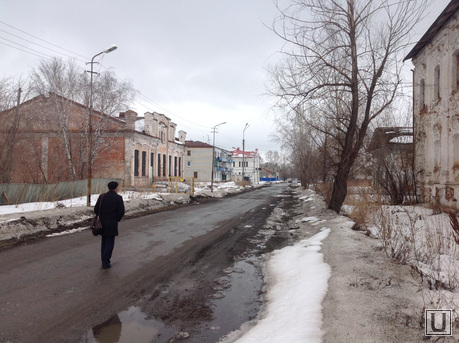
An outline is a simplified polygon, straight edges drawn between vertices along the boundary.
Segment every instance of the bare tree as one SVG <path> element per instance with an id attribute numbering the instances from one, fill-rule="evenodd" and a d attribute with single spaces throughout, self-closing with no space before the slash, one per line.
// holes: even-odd
<path id="1" fill-rule="evenodd" d="M 72 180 L 83 179 L 85 175 L 86 165 L 88 154 L 88 115 L 76 117 L 71 115 L 76 103 L 84 104 L 89 115 L 89 103 L 90 95 L 89 78 L 83 70 L 71 59 L 66 62 L 61 59 L 55 58 L 43 61 L 32 73 L 32 83 L 35 94 L 48 96 L 48 103 L 51 108 L 51 112 L 48 107 L 46 113 L 42 113 L 43 120 L 49 122 L 51 127 L 58 127 L 57 135 L 62 142 L 69 176 Z M 99 118 L 94 125 L 94 141 L 92 154 L 93 158 L 102 151 L 111 147 L 107 139 L 102 142 L 101 136 L 108 127 L 110 117 L 126 109 L 133 100 L 135 95 L 135 91 L 129 82 L 119 81 L 112 72 L 107 71 L 94 78 L 93 85 L 93 105 L 95 113 Z M 72 125 L 74 129 L 71 133 Z"/>
<path id="2" fill-rule="evenodd" d="M 316 130 L 330 137 L 333 141 L 335 163 L 332 194 L 329 203 L 329 208 L 339 212 L 347 194 L 347 183 L 371 122 L 390 107 L 396 96 L 400 81 L 400 59 L 399 53 L 409 42 L 409 33 L 420 18 L 427 5 L 427 1 L 415 0 L 293 0 L 293 4 L 281 12 L 279 20 L 274 23 L 273 29 L 292 49 L 283 51 L 284 59 L 275 67 L 270 70 L 272 81 L 271 93 L 279 98 L 278 106 L 294 109 L 299 106 L 309 109 L 303 112 L 307 123 Z M 318 121 L 317 115 L 323 116 Z"/>
<path id="3" fill-rule="evenodd" d="M 271 151 L 271 150 L 266 153 L 266 162 L 268 163 L 277 165 L 278 164 L 280 160 L 280 156 L 278 152 L 276 151 Z"/>
<path id="4" fill-rule="evenodd" d="M 21 135 L 25 125 L 28 121 L 24 119 L 27 117 L 27 112 L 20 106 L 28 97 L 28 91 L 23 80 L 15 81 L 7 78 L 0 80 L 0 112 L 6 111 L 14 107 L 12 111 L 3 116 L 2 128 L 0 131 L 0 183 L 9 183 L 11 179 L 12 162 L 15 144 L 21 139 Z"/>

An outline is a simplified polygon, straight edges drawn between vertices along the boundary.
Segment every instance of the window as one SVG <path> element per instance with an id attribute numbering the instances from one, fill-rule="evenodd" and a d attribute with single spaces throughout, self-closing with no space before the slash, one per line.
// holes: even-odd
<path id="1" fill-rule="evenodd" d="M 187 166 L 191 166 L 191 162 L 189 160 L 187 163 Z"/>
<path id="2" fill-rule="evenodd" d="M 169 177 L 172 176 L 172 157 L 173 156 L 169 155 L 168 160 L 168 175 Z"/>
<path id="3" fill-rule="evenodd" d="M 163 171 L 162 176 L 165 177 L 166 175 L 166 156 L 167 155 L 163 154 L 163 166 L 162 170 L 163 168 L 162 173 Z"/>
<path id="4" fill-rule="evenodd" d="M 187 156 L 191 156 L 191 150 L 187 150 Z"/>
<path id="5" fill-rule="evenodd" d="M 194 178 L 197 179 L 198 177 L 198 172 L 194 172 Z"/>
<path id="6" fill-rule="evenodd" d="M 459 52 L 456 52 L 455 59 L 455 72 L 456 86 L 455 88 L 456 90 L 459 89 Z"/>
<path id="7" fill-rule="evenodd" d="M 146 152 L 144 151 L 142 151 L 142 176 L 146 176 Z"/>
<path id="8" fill-rule="evenodd" d="M 438 64 L 435 68 L 434 73 L 434 100 L 440 100 L 440 67 Z"/>
<path id="9" fill-rule="evenodd" d="M 182 176 L 181 163 L 181 157 L 179 157 L 179 164 L 178 168 L 179 168 L 178 172 L 178 176 Z"/>
<path id="10" fill-rule="evenodd" d="M 160 177 L 161 175 L 161 154 L 158 153 L 157 155 L 158 155 L 157 171 L 157 176 Z"/>
<path id="11" fill-rule="evenodd" d="M 139 176 L 139 150 L 135 150 L 134 155 L 134 176 Z"/>
<path id="12" fill-rule="evenodd" d="M 453 90 L 459 90 L 459 50 L 453 54 L 452 65 L 453 70 L 452 71 L 453 76 L 452 78 L 453 82 L 452 86 Z"/>
<path id="13" fill-rule="evenodd" d="M 420 84 L 420 96 L 419 103 L 420 109 L 421 111 L 425 109 L 425 80 L 423 79 L 421 79 Z"/>
<path id="14" fill-rule="evenodd" d="M 174 160 L 174 175 L 175 177 L 178 176 L 177 173 L 177 158 L 175 155 Z"/>
<path id="15" fill-rule="evenodd" d="M 151 153 L 150 160 L 150 162 L 151 174 L 155 173 L 154 172 L 154 153 Z M 153 176 L 152 174 L 151 176 Z"/>

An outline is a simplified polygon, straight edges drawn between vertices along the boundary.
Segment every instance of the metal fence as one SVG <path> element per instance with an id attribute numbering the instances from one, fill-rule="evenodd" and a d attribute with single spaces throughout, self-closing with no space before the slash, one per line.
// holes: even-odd
<path id="1" fill-rule="evenodd" d="M 56 184 L 17 184 L 13 183 L 7 184 L 0 184 L 0 205 L 17 204 L 24 203 L 50 201 L 55 201 L 83 196 L 87 194 L 87 180 L 80 180 L 78 181 L 61 182 Z M 96 178 L 92 179 L 92 193 L 95 194 L 106 192 L 108 182 L 113 181 L 117 181 L 121 183 L 121 181 L 116 179 Z"/>
<path id="2" fill-rule="evenodd" d="M 186 193 L 192 195 L 194 195 L 194 177 L 169 177 L 168 180 L 168 192 L 171 193 Z"/>

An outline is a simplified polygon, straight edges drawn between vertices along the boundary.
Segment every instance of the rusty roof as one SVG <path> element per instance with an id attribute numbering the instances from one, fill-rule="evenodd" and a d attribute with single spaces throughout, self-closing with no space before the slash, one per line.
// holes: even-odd
<path id="1" fill-rule="evenodd" d="M 420 53 L 423 49 L 436 35 L 459 9 L 459 0 L 452 0 L 446 7 L 443 11 L 418 42 L 408 54 L 403 61 L 414 58 Z"/>

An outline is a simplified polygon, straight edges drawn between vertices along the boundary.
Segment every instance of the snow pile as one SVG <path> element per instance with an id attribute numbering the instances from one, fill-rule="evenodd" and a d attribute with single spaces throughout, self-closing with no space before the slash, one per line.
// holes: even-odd
<path id="1" fill-rule="evenodd" d="M 267 305 L 261 315 L 261 319 L 251 328 L 235 341 L 238 343 L 283 342 L 320 342 L 323 334 L 321 330 L 322 318 L 322 301 L 326 295 L 331 269 L 323 260 L 323 254 L 319 253 L 322 242 L 330 233 L 330 229 L 324 227 L 320 232 L 308 239 L 303 240 L 293 246 L 289 246 L 271 253 L 266 267 L 268 276 Z M 242 333 L 234 331 L 220 342 L 232 342 Z"/>
<path id="2" fill-rule="evenodd" d="M 4 240 L 17 239 L 42 232 L 52 236 L 57 235 L 68 234 L 90 228 L 87 221 L 94 216 L 92 208 L 86 206 L 87 196 L 53 202 L 46 202 L 26 203 L 14 205 L 0 205 L 0 241 Z M 123 191 L 119 193 L 125 200 L 126 218 L 144 213 L 148 213 L 167 206 L 185 204 L 191 201 L 189 194 L 179 193 L 165 193 L 149 191 Z M 209 190 L 210 183 L 198 184 L 195 189 L 195 197 L 222 197 L 230 193 L 242 192 L 248 188 L 261 187 L 264 183 L 246 186 L 240 186 L 233 182 L 215 183 L 213 192 Z M 94 206 L 100 194 L 92 194 L 91 199 L 91 205 Z"/>

